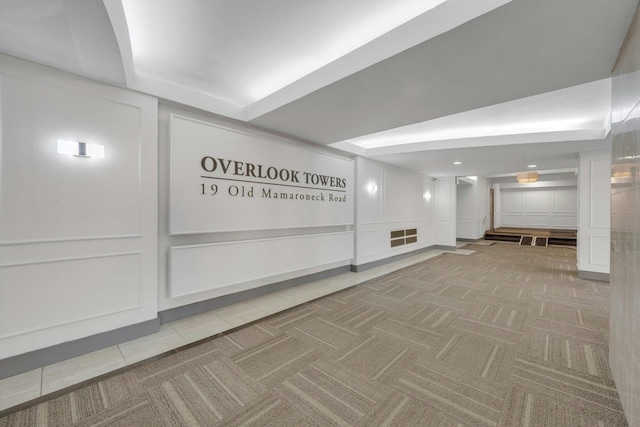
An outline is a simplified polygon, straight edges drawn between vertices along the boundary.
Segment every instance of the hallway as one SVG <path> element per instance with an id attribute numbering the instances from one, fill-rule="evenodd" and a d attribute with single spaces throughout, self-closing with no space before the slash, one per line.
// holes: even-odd
<path id="1" fill-rule="evenodd" d="M 582 425 L 617 426 L 626 425 L 608 364 L 608 283 L 577 279 L 574 249 L 559 247 L 522 247 L 505 242 L 488 245 L 469 244 L 463 248 L 475 251 L 467 256 L 445 253 L 366 282 L 308 302 L 215 338 L 202 340 L 164 357 L 144 363 L 1 419 L 0 426 L 41 424 L 46 420 L 49 425 L 91 425 L 103 422 L 115 425 L 419 425 L 577 426 Z"/>

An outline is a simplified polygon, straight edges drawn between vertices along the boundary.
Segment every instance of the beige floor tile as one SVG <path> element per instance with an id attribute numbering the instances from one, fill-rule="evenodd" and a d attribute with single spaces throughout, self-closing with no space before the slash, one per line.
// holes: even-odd
<path id="1" fill-rule="evenodd" d="M 347 273 L 347 276 L 344 275 L 338 276 L 333 280 L 328 280 L 325 286 L 333 291 L 343 289 L 347 287 L 353 286 L 357 284 L 357 275 L 354 273 Z"/>
<path id="2" fill-rule="evenodd" d="M 264 312 L 269 314 L 273 314 L 287 309 L 293 307 L 292 303 L 282 297 L 276 293 L 274 293 L 252 299 L 246 302 L 250 305 Z"/>
<path id="3" fill-rule="evenodd" d="M 451 253 L 459 255 L 470 255 L 474 253 L 476 251 L 467 249 L 461 249 L 459 248 L 454 251 L 444 251 L 447 253 Z"/>
<path id="4" fill-rule="evenodd" d="M 307 298 L 307 301 L 313 299 L 314 299 L 326 294 L 327 291 L 325 286 L 318 282 L 311 282 L 313 283 L 298 286 L 290 288 L 284 291 L 279 295 L 285 298 L 291 298 L 296 299 L 299 297 Z"/>
<path id="5" fill-rule="evenodd" d="M 213 310 L 212 313 L 228 323 L 233 327 L 240 326 L 254 321 L 260 319 L 269 315 L 269 313 L 263 311 L 245 302 L 239 303 Z"/>
<path id="6" fill-rule="evenodd" d="M 349 280 L 344 280 L 336 281 L 336 282 L 329 285 L 330 289 L 334 292 L 348 288 L 356 285 L 357 283 L 356 278 L 354 277 Z"/>
<path id="7" fill-rule="evenodd" d="M 39 397 L 41 392 L 42 368 L 38 368 L 24 373 L 0 380 L 0 411 Z"/>
<path id="8" fill-rule="evenodd" d="M 123 343 L 118 346 L 127 364 L 131 364 L 174 349 L 182 346 L 188 344 L 186 340 L 182 337 L 172 328 L 165 323 L 158 332 L 127 342 Z"/>
<path id="9" fill-rule="evenodd" d="M 202 339 L 210 337 L 224 331 L 231 329 L 230 324 L 209 312 L 208 312 L 172 322 L 166 325 L 171 326 L 188 344 Z"/>
<path id="10" fill-rule="evenodd" d="M 303 304 L 317 298 L 316 294 L 312 292 L 306 291 L 299 291 L 297 292 L 293 292 L 278 294 L 283 298 L 291 303 L 293 306 Z"/>
<path id="11" fill-rule="evenodd" d="M 113 346 L 47 366 L 43 367 L 42 384 L 42 395 L 44 395 L 112 371 L 125 366 L 125 362 L 117 346 Z"/>

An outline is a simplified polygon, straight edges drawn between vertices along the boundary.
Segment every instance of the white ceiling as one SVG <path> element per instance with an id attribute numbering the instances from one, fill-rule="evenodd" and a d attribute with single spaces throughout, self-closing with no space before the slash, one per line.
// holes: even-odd
<path id="1" fill-rule="evenodd" d="M 639 0 L 287 0 L 254 1 L 235 0 L 0 0 L 0 51 L 73 73 L 151 94 L 319 144 L 329 145 L 433 176 L 460 175 L 492 175 L 519 171 L 533 160 L 543 169 L 559 169 L 577 166 L 577 152 L 609 146 L 603 141 L 610 127 L 610 82 L 608 78 Z M 463 161 L 455 169 L 452 160 Z"/>

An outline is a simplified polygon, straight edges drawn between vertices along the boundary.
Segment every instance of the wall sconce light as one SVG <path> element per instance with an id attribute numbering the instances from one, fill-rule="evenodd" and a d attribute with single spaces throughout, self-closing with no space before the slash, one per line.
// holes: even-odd
<path id="1" fill-rule="evenodd" d="M 518 173 L 517 176 L 517 180 L 519 184 L 533 183 L 537 181 L 539 176 L 538 172 L 524 172 L 522 173 Z"/>
<path id="2" fill-rule="evenodd" d="M 374 193 L 377 191 L 377 187 L 376 184 L 372 183 L 370 183 L 367 188 L 369 192 Z"/>
<path id="3" fill-rule="evenodd" d="M 426 201 L 430 201 L 432 199 L 432 195 L 431 192 L 427 191 L 428 192 L 425 192 L 423 196 Z"/>
<path id="4" fill-rule="evenodd" d="M 68 154 L 78 157 L 91 158 L 89 157 L 104 158 L 104 147 L 103 145 L 67 140 L 57 140 L 58 146 L 58 154 Z"/>

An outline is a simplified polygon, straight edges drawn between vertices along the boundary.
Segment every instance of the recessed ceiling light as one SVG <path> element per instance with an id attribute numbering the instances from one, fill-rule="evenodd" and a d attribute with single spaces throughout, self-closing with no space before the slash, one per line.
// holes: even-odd
<path id="1" fill-rule="evenodd" d="M 460 161 L 456 161 L 452 163 L 455 165 L 459 165 L 462 163 Z"/>
<path id="2" fill-rule="evenodd" d="M 529 167 L 527 168 L 534 168 L 538 166 L 535 164 L 531 164 L 527 166 Z"/>

